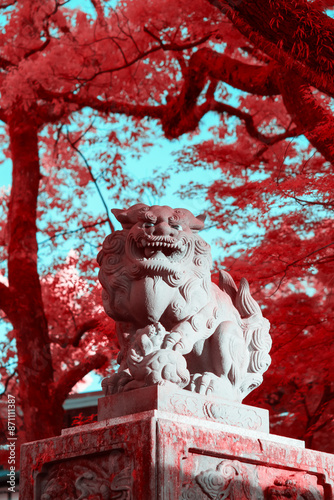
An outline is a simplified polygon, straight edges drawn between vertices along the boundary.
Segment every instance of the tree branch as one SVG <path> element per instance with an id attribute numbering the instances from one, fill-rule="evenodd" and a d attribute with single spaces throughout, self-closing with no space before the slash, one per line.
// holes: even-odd
<path id="1" fill-rule="evenodd" d="M 88 107 L 105 114 L 110 113 L 123 114 L 127 116 L 132 116 L 136 118 L 142 118 L 149 117 L 158 119 L 162 118 L 166 106 L 160 105 L 162 106 L 139 105 L 112 100 L 102 101 L 93 97 L 80 94 L 75 94 L 71 92 L 64 92 L 66 93 L 50 91 L 39 85 L 37 90 L 38 98 L 48 101 L 52 101 L 55 99 L 60 99 L 67 103 L 76 105 L 76 110 Z M 58 114 L 56 120 L 60 119 Z"/>
<path id="2" fill-rule="evenodd" d="M 105 74 L 118 72 L 128 68 L 132 66 L 141 60 L 145 59 L 149 56 L 161 50 L 166 51 L 179 52 L 196 47 L 201 44 L 205 42 L 215 33 L 211 32 L 196 40 L 187 42 L 178 44 L 179 43 L 167 43 L 159 41 L 159 44 L 143 52 L 139 52 L 139 54 L 135 57 L 129 61 L 125 60 L 124 64 L 99 70 L 90 77 L 88 78 L 75 78 L 76 81 L 85 85 L 90 82 L 91 82 L 99 76 Z"/>
<path id="3" fill-rule="evenodd" d="M 306 255 L 292 262 L 286 264 L 284 271 L 282 271 L 282 270 L 265 277 L 261 277 L 260 279 L 267 279 L 279 275 L 283 273 L 283 275 L 280 280 L 275 290 L 270 296 L 270 297 L 275 294 L 280 287 L 287 274 L 289 268 L 294 266 L 295 265 L 299 262 L 306 260 L 307 258 L 328 248 L 334 245 L 334 242 L 330 243 L 311 252 L 310 252 Z"/>
<path id="4" fill-rule="evenodd" d="M 72 148 L 76 151 L 83 160 L 93 182 L 94 183 L 106 212 L 108 222 L 111 232 L 114 232 L 115 230 L 114 226 L 109 216 L 109 212 L 108 207 L 104 198 L 101 191 L 97 181 L 94 176 L 91 168 L 86 158 L 83 154 L 78 148 L 75 144 L 75 143 L 71 141 L 70 136 L 68 130 L 67 133 L 67 139 Z"/>
<path id="5" fill-rule="evenodd" d="M 200 82 L 205 76 L 222 81 L 240 90 L 257 95 L 272 96 L 280 93 L 276 80 L 279 67 L 277 63 L 273 62 L 262 65 L 258 65 L 248 64 L 215 51 L 210 48 L 201 48 L 192 55 L 189 62 L 189 73 L 192 73 L 191 78 L 189 74 L 189 84 L 190 86 L 195 75 Z"/>
<path id="6" fill-rule="evenodd" d="M 334 125 L 334 120 L 332 111 L 323 105 L 316 99 L 308 85 L 300 78 L 296 75 L 290 72 L 281 77 L 279 84 L 284 104 L 287 110 L 296 124 L 303 130 L 303 133 L 310 142 L 324 157 L 328 161 L 334 164 L 334 149 L 333 145 Z"/>
<path id="7" fill-rule="evenodd" d="M 16 376 L 17 375 L 17 371 L 16 370 L 10 374 L 6 379 L 5 383 L 2 382 L 3 386 L 4 384 L 4 389 L 2 393 L 0 393 L 0 398 L 1 400 L 2 396 L 6 394 L 10 380 Z"/>
<path id="8" fill-rule="evenodd" d="M 253 117 L 249 114 L 245 112 L 224 103 L 215 101 L 211 106 L 211 110 L 216 111 L 220 113 L 226 113 L 230 115 L 235 116 L 244 121 L 247 131 L 250 136 L 255 138 L 266 145 L 271 145 L 275 144 L 280 141 L 291 137 L 295 137 L 304 133 L 296 127 L 294 129 L 288 130 L 283 133 L 271 136 L 267 136 L 258 131 L 258 130 L 255 126 Z"/>
<path id="9" fill-rule="evenodd" d="M 94 355 L 88 356 L 78 365 L 73 367 L 73 368 L 62 373 L 61 377 L 55 385 L 55 398 L 58 402 L 63 403 L 73 387 L 87 374 L 94 369 L 98 369 L 102 367 L 108 361 L 108 357 L 101 353 L 95 353 Z"/>
<path id="10" fill-rule="evenodd" d="M 67 230 L 55 232 L 55 234 L 44 240 L 39 243 L 39 247 L 43 245 L 49 241 L 54 239 L 58 237 L 59 236 L 70 234 L 74 234 L 76 233 L 95 226 L 109 222 L 109 219 L 103 219 L 101 220 L 90 224 L 84 225 L 79 228 L 72 230 Z"/>
<path id="11" fill-rule="evenodd" d="M 329 94 L 334 96 L 334 20 L 315 8 L 308 1 L 288 2 L 284 0 L 276 0 L 268 4 L 268 0 L 246 0 L 242 1 L 228 0 L 208 0 L 208 2 L 225 14 L 232 21 L 236 28 L 258 48 L 281 64 L 283 68 L 290 68 L 303 79 L 315 87 Z"/>
<path id="12" fill-rule="evenodd" d="M 99 319 L 94 318 L 82 324 L 77 327 L 75 335 L 71 341 L 71 345 L 75 347 L 79 347 L 80 341 L 84 334 L 98 327 L 100 323 Z"/>
<path id="13" fill-rule="evenodd" d="M 60 345 L 63 349 L 70 345 L 74 347 L 78 347 L 80 343 L 81 338 L 87 333 L 92 330 L 98 327 L 101 321 L 97 318 L 93 318 L 76 327 L 75 335 L 71 338 L 66 338 L 66 341 L 60 338 L 51 338 L 52 343 Z"/>
<path id="14" fill-rule="evenodd" d="M 167 138 L 175 138 L 196 128 L 202 116 L 214 106 L 212 102 L 213 96 L 207 93 L 207 102 L 200 106 L 196 103 L 209 77 L 215 86 L 217 81 L 222 81 L 238 89 L 258 95 L 275 95 L 280 92 L 275 80 L 276 66 L 272 64 L 259 66 L 247 64 L 216 52 L 209 48 L 201 48 L 191 56 L 187 69 L 183 69 L 184 80 L 182 89 L 179 95 L 171 100 L 165 108 L 161 120 L 164 132 Z"/>

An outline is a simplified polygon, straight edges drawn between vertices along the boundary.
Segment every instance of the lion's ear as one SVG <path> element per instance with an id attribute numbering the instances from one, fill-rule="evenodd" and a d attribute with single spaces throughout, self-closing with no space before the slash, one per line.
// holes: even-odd
<path id="1" fill-rule="evenodd" d="M 195 217 L 195 224 L 192 220 L 190 227 L 192 230 L 199 231 L 203 229 L 204 227 L 204 223 L 206 218 L 206 214 L 204 213 Z"/>
<path id="2" fill-rule="evenodd" d="M 202 213 L 204 214 L 201 214 L 197 216 L 196 215 L 196 219 L 198 219 L 204 224 L 205 221 L 207 216 L 206 213 Z"/>
<path id="3" fill-rule="evenodd" d="M 111 209 L 111 211 L 115 217 L 119 222 L 121 222 L 120 218 L 122 218 L 122 214 L 126 214 L 126 211 L 122 210 L 123 209 L 119 209 L 113 208 L 115 209 Z"/>
<path id="4" fill-rule="evenodd" d="M 122 225 L 123 229 L 125 229 L 127 225 L 128 226 L 130 222 L 127 211 L 126 210 L 118 209 L 111 209 L 111 211 L 115 217 Z"/>
<path id="5" fill-rule="evenodd" d="M 139 203 L 134 205 L 128 209 L 111 209 L 111 211 L 115 217 L 121 224 L 124 230 L 125 229 L 130 229 L 138 220 L 138 212 L 144 208 L 145 207 L 150 208 L 146 205 L 142 203 Z"/>

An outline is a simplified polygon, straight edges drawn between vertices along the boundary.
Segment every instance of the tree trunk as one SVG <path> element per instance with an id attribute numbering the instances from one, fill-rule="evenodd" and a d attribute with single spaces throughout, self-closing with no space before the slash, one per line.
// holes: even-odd
<path id="1" fill-rule="evenodd" d="M 13 178 L 9 210 L 9 245 L 8 270 L 9 284 L 15 294 L 17 309 L 13 325 L 15 329 L 18 357 L 19 400 L 24 416 L 25 440 L 40 439 L 57 433 L 61 429 L 62 418 L 53 413 L 53 371 L 47 321 L 45 316 L 37 265 L 37 253 L 36 224 L 38 189 L 40 176 L 38 150 L 38 127 L 33 116 L 20 110 L 9 121 L 10 145 L 12 154 Z"/>

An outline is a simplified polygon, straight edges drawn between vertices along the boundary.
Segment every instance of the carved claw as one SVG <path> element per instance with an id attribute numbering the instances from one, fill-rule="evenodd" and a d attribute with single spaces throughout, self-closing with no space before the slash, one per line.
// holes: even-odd
<path id="1" fill-rule="evenodd" d="M 212 393 L 214 388 L 213 385 L 213 381 L 212 376 L 214 375 L 208 372 L 203 373 L 205 374 L 201 374 L 197 373 L 191 376 L 190 389 L 192 392 L 196 392 L 200 394 L 203 394 L 208 395 Z"/>
<path id="2" fill-rule="evenodd" d="M 189 353 L 192 349 L 194 344 L 193 339 L 185 335 L 183 337 L 181 333 L 175 331 L 169 333 L 165 338 L 163 348 L 168 349 L 172 349 L 172 350 L 180 352 L 181 354 L 185 354 Z"/>
<path id="3" fill-rule="evenodd" d="M 164 340 L 163 347 L 165 349 L 174 349 L 175 351 L 175 347 L 181 340 L 181 335 L 180 333 L 175 331 L 176 332 L 171 332 L 167 334 Z"/>
<path id="4" fill-rule="evenodd" d="M 189 386 L 190 391 L 206 395 L 210 395 L 212 394 L 228 400 L 238 400 L 238 392 L 232 385 L 228 378 L 224 376 L 219 377 L 213 373 L 209 372 L 204 372 L 203 374 L 197 373 L 191 375 L 191 380 Z"/>

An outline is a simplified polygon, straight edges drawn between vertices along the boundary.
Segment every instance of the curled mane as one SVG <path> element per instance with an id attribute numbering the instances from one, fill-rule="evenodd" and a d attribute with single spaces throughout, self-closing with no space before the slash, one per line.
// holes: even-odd
<path id="1" fill-rule="evenodd" d="M 121 296 L 128 296 L 130 291 L 132 282 L 145 277 L 145 272 L 138 267 L 134 262 L 130 267 L 126 256 L 125 249 L 126 241 L 130 230 L 124 229 L 110 234 L 105 240 L 102 248 L 97 257 L 97 261 L 100 266 L 99 275 L 99 279 L 103 287 L 103 303 L 107 313 L 114 316 L 118 309 L 117 302 L 121 302 Z M 189 238 L 191 238 L 193 251 L 192 261 L 190 266 L 186 266 L 182 273 L 178 272 L 164 275 L 162 278 L 169 286 L 179 288 L 180 293 L 186 302 L 191 302 L 191 298 L 193 291 L 197 288 L 200 283 L 208 296 L 210 292 L 211 276 L 210 272 L 212 261 L 210 247 L 197 233 L 193 233 Z"/>

